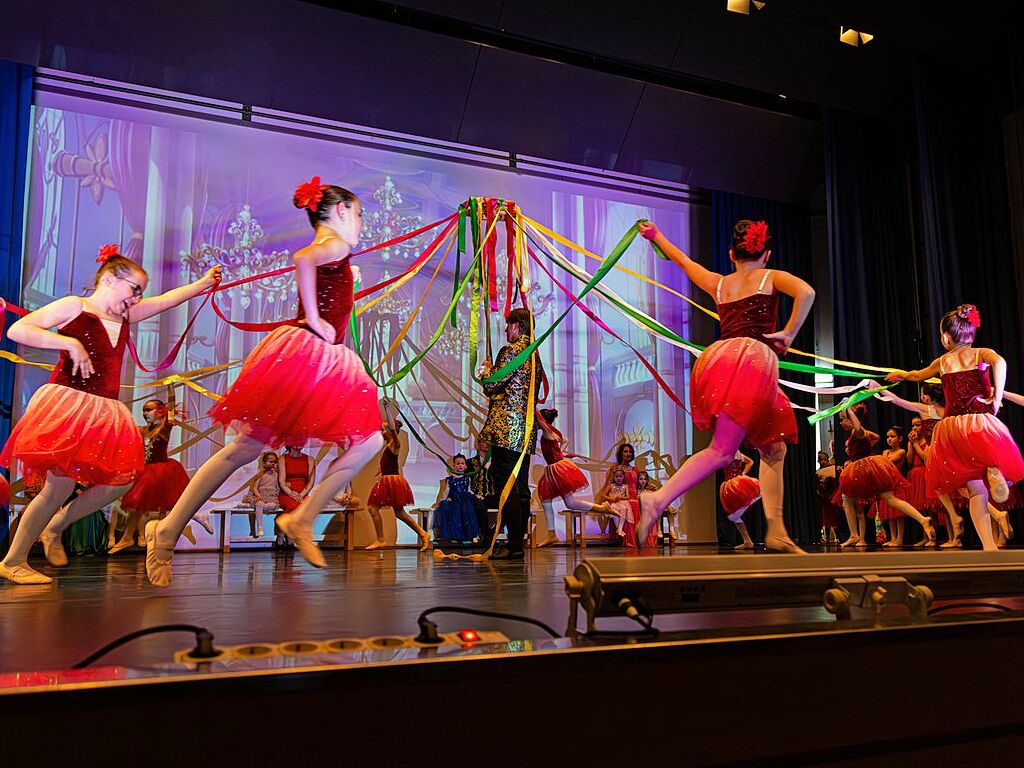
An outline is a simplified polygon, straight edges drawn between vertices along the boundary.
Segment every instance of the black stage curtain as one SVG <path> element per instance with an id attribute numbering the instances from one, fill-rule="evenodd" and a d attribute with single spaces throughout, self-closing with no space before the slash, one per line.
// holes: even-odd
<path id="1" fill-rule="evenodd" d="M 1022 305 L 1019 295 L 1022 265 L 1013 248 L 1007 168 L 1024 166 L 1014 155 L 1015 144 L 1006 140 L 1008 119 L 1019 109 L 1015 87 L 1021 70 L 1014 46 L 995 46 L 988 60 L 969 67 L 920 58 L 915 62 L 913 83 L 886 114 L 870 117 L 825 110 L 826 175 L 829 251 L 832 273 L 836 351 L 839 358 L 909 368 L 927 364 L 942 351 L 937 326 L 943 313 L 966 301 L 979 305 L 983 320 L 977 344 L 994 348 L 1008 360 L 1008 390 L 1019 391 L 1024 385 L 1021 373 Z M 869 426 L 880 433 L 892 423 L 908 427 L 911 414 L 872 400 Z M 1023 434 L 1021 409 L 1008 404 L 1000 415 L 1020 441 Z M 896 390 L 903 398 L 917 399 L 917 388 L 906 384 Z"/>
<path id="2" fill-rule="evenodd" d="M 736 221 L 743 218 L 767 221 L 772 234 L 770 267 L 789 271 L 810 281 L 812 270 L 810 246 L 810 211 L 802 206 L 721 192 L 712 192 L 713 257 L 712 268 L 726 275 L 733 270 L 728 256 L 733 228 Z M 791 536 L 800 543 L 817 542 L 818 534 L 815 518 L 813 473 L 815 466 L 814 429 L 807 423 L 806 412 L 797 411 L 799 445 L 790 446 L 786 457 L 784 513 L 785 521 Z M 758 503 L 743 517 L 751 535 L 756 542 L 764 541 L 764 525 L 762 507 Z M 716 499 L 719 543 L 732 546 L 740 541 L 732 523 L 725 518 L 720 505 Z M 804 350 L 814 350 L 813 323 L 808 319 L 793 345 Z M 782 376 L 788 380 L 811 384 L 814 378 L 807 374 L 784 371 Z M 780 311 L 780 325 L 787 319 L 792 303 L 784 297 Z M 810 397 L 799 392 L 786 391 L 793 401 L 810 404 Z M 719 472 L 718 483 L 723 479 Z"/>

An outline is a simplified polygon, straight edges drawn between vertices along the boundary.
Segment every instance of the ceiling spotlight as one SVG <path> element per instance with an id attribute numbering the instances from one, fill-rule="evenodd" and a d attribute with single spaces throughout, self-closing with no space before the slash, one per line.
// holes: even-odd
<path id="1" fill-rule="evenodd" d="M 858 31 L 851 28 L 845 28 L 841 26 L 839 38 L 841 42 L 854 47 L 864 46 L 872 40 L 874 35 Z"/>
<path id="2" fill-rule="evenodd" d="M 730 12 L 739 13 L 745 15 L 749 15 L 752 6 L 759 11 L 767 4 L 758 0 L 727 0 L 727 10 Z"/>

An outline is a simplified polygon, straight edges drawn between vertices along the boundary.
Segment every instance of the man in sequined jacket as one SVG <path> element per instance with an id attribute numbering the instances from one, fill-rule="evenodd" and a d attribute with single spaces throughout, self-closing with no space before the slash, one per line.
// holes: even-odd
<path id="1" fill-rule="evenodd" d="M 536 422 L 528 435 L 526 427 L 531 369 L 534 365 L 534 400 L 539 390 L 543 372 L 538 355 L 534 354 L 500 381 L 483 385 L 484 392 L 489 398 L 488 416 L 479 436 L 491 444 L 490 480 L 493 484 L 494 493 L 500 495 L 513 471 L 525 444 L 528 454 L 518 472 L 514 486 L 502 511 L 502 518 L 506 526 L 509 545 L 507 550 L 495 550 L 490 559 L 524 559 L 523 538 L 528 520 L 530 493 L 528 479 L 537 437 Z M 506 338 L 508 342 L 499 352 L 493 367 L 499 370 L 526 348 L 531 340 L 532 317 L 526 308 L 517 308 L 510 313 L 506 322 Z M 486 361 L 482 371 L 484 376 L 491 374 L 492 366 Z"/>

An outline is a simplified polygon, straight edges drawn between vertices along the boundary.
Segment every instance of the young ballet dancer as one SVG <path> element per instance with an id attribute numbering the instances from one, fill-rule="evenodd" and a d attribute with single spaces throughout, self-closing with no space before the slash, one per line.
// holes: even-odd
<path id="1" fill-rule="evenodd" d="M 815 474 L 816 488 L 816 498 L 819 528 L 822 534 L 821 543 L 827 545 L 837 544 L 837 531 L 841 507 L 833 500 L 838 488 L 839 471 L 828 452 L 819 451 L 817 455 L 818 467 Z"/>
<path id="2" fill-rule="evenodd" d="M 851 536 L 840 546 L 845 547 L 867 547 L 866 514 L 857 502 L 882 500 L 902 514 L 913 519 L 921 525 L 929 542 L 935 542 L 935 531 L 930 520 L 907 502 L 897 496 L 908 484 L 891 460 L 879 455 L 871 455 L 879 439 L 877 434 L 864 428 L 862 421 L 867 413 L 867 406 L 863 402 L 843 411 L 840 418 L 840 426 L 850 434 L 846 441 L 847 462 L 840 476 L 839 489 Z"/>
<path id="3" fill-rule="evenodd" d="M 69 524 L 121 498 L 144 467 L 143 440 L 128 408 L 119 401 L 121 368 L 130 326 L 181 304 L 219 284 L 220 267 L 211 268 L 201 279 L 151 298 L 142 299 L 149 278 L 143 268 L 121 255 L 117 244 L 101 248 L 93 291 L 88 297 L 67 296 L 50 303 L 16 321 L 7 332 L 11 341 L 42 349 L 56 349 L 61 353 L 48 383 L 37 389 L 0 455 L 0 466 L 9 467 L 14 459 L 21 461 L 26 479 L 43 487 L 22 513 L 15 539 L 0 566 L 0 577 L 21 584 L 49 584 L 53 580 L 28 566 L 27 557 L 34 540 L 41 537 L 48 562 L 55 565 L 67 565 L 60 534 Z M 73 493 L 76 483 L 89 487 L 59 510 Z"/>
<path id="4" fill-rule="evenodd" d="M 374 543 L 368 546 L 368 550 L 379 549 L 385 545 L 383 521 L 379 511 L 381 507 L 391 507 L 396 518 L 414 531 L 420 542 L 420 551 L 427 551 L 432 547 L 430 535 L 405 511 L 405 507 L 414 504 L 413 492 L 408 482 L 402 474 L 399 459 L 401 448 L 396 425 L 391 421 L 390 414 L 386 414 L 386 422 L 380 427 L 384 438 L 384 444 L 379 466 L 379 476 L 370 492 L 367 503 L 367 508 L 373 522 L 376 537 Z"/>
<path id="5" fill-rule="evenodd" d="M 127 515 L 128 523 L 121 539 L 109 549 L 108 554 L 115 554 L 134 545 L 137 537 L 140 546 L 144 546 L 143 530 L 150 517 L 159 517 L 171 510 L 190 479 L 181 463 L 168 457 L 168 445 L 172 430 L 175 425 L 173 399 L 171 407 L 157 398 L 143 404 L 143 417 L 146 423 L 139 428 L 144 447 L 145 465 L 128 492 L 120 499 L 120 506 Z M 195 519 L 212 535 L 213 529 L 207 516 Z M 183 534 L 195 544 L 194 538 L 186 528 Z"/>
<path id="6" fill-rule="evenodd" d="M 438 540 L 454 542 L 479 542 L 480 538 L 475 505 L 475 497 L 470 488 L 472 477 L 467 474 L 468 463 L 464 454 L 455 454 L 451 459 L 454 472 L 443 479 L 440 492 L 443 496 L 436 505 L 433 515 L 433 529 Z"/>
<path id="7" fill-rule="evenodd" d="M 673 501 L 708 476 L 730 464 L 745 438 L 761 453 L 760 474 L 762 501 L 767 523 L 766 548 L 790 552 L 802 552 L 790 538 L 783 522 L 783 469 L 787 443 L 797 441 L 796 420 L 789 401 L 778 385 L 778 355 L 787 351 L 811 310 L 815 293 L 809 284 L 788 272 L 767 269 L 770 235 L 767 224 L 743 219 L 735 223 L 729 256 L 736 270 L 725 277 L 700 266 L 667 239 L 652 222 L 639 222 L 640 235 L 655 243 L 674 263 L 681 267 L 692 282 L 715 299 L 720 317 L 720 339 L 701 353 L 691 373 L 691 406 L 695 424 L 702 429 L 714 428 L 711 445 L 690 457 L 660 490 L 640 496 L 641 519 L 637 532 L 638 542 L 643 542 L 665 508 Z M 791 316 L 782 331 L 775 330 L 779 293 L 793 297 Z"/>
<path id="8" fill-rule="evenodd" d="M 736 546 L 736 550 L 750 550 L 755 547 L 742 517 L 745 511 L 761 497 L 761 490 L 759 481 L 749 475 L 754 463 L 752 459 L 740 451 L 737 451 L 734 460 L 724 468 L 725 479 L 719 489 L 719 498 L 726 516 L 736 527 L 742 538 L 742 543 Z"/>
<path id="9" fill-rule="evenodd" d="M 549 535 L 544 541 L 538 544 L 538 548 L 552 545 L 559 542 L 555 532 L 553 504 L 555 499 L 561 499 L 567 509 L 583 509 L 589 511 L 611 513 L 611 507 L 607 504 L 598 504 L 577 497 L 576 493 L 588 487 L 589 483 L 583 473 L 573 461 L 564 457 L 562 452 L 569 442 L 554 427 L 554 423 L 558 416 L 558 410 L 551 408 L 539 410 L 541 434 L 540 445 L 542 455 L 546 463 L 545 471 L 538 483 L 537 490 L 546 518 Z"/>
<path id="10" fill-rule="evenodd" d="M 917 415 L 921 422 L 918 431 L 918 440 L 923 441 L 926 447 L 930 444 L 934 427 L 945 414 L 945 403 L 941 385 L 926 382 L 920 384 L 920 401 L 908 401 L 889 392 L 879 393 L 876 397 Z M 940 548 L 959 547 L 963 529 L 963 521 L 951 497 L 942 493 L 937 497 L 925 494 L 926 508 L 911 502 L 914 507 L 920 510 L 927 508 L 947 529 L 947 540 Z M 926 537 L 914 546 L 918 547 L 928 546 L 932 543 Z M 928 458 L 919 451 L 916 457 L 921 459 L 921 470 Z M 913 450 L 908 446 L 908 459 L 915 459 Z"/>
<path id="11" fill-rule="evenodd" d="M 1005 360 L 992 349 L 973 346 L 981 320 L 977 306 L 963 304 L 944 315 L 940 322 L 940 340 L 946 352 L 925 368 L 914 371 L 895 371 L 886 376 L 889 381 L 921 381 L 938 375 L 941 379 L 945 400 L 945 414 L 933 430 L 930 459 L 926 467 L 926 481 L 929 492 L 948 496 L 965 487 L 969 496 L 969 511 L 984 550 L 997 549 L 992 531 L 989 498 L 1000 504 L 1010 496 L 1008 484 L 1024 480 L 1024 458 L 1005 425 L 996 417 L 1002 405 L 1007 368 Z"/>
<path id="12" fill-rule="evenodd" d="M 300 304 L 295 322 L 276 328 L 251 351 L 230 391 L 209 411 L 215 422 L 237 429 L 236 437 L 198 469 L 170 514 L 159 522 L 151 522 L 146 526 L 147 576 L 155 586 L 168 586 L 172 579 L 173 545 L 189 520 L 233 472 L 260 456 L 266 446 L 300 445 L 312 440 L 349 446 L 330 464 L 324 477 L 291 513 L 279 516 L 276 523 L 309 563 L 322 568 L 326 561 L 313 539 L 312 525 L 318 513 L 382 447 L 377 389 L 357 355 L 343 344 L 354 300 L 354 270 L 348 257 L 359 240 L 362 224 L 362 205 L 355 195 L 339 186 L 321 184 L 318 176 L 298 187 L 292 199 L 296 209 L 305 210 L 314 233 L 311 243 L 292 254 Z"/>
<path id="13" fill-rule="evenodd" d="M 243 503 L 252 506 L 254 511 L 249 515 L 250 537 L 254 539 L 262 538 L 264 534 L 262 523 L 262 518 L 264 514 L 276 512 L 279 507 L 279 497 L 282 492 L 279 475 L 279 459 L 275 451 L 266 451 L 260 455 L 259 469 L 249 485 L 248 491 L 243 498 Z M 283 538 L 279 533 L 274 543 L 278 545 L 283 544 Z"/>
<path id="14" fill-rule="evenodd" d="M 898 547 L 903 546 L 904 527 L 904 515 L 900 510 L 890 505 L 884 500 L 878 500 L 877 505 L 876 522 L 889 524 L 889 537 L 882 547 Z M 903 429 L 897 426 L 892 426 L 885 432 L 886 446 L 881 455 L 893 464 L 901 475 L 907 462 L 907 450 L 902 446 L 903 434 Z M 897 497 L 909 503 L 921 512 L 922 507 L 918 507 L 909 501 L 910 484 L 908 480 L 895 490 Z"/>

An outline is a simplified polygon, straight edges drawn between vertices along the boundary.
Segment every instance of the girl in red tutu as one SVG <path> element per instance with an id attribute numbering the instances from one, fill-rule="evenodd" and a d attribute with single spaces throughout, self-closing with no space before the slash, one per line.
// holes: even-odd
<path id="1" fill-rule="evenodd" d="M 882 547 L 898 547 L 903 546 L 904 527 L 903 512 L 880 499 L 877 503 L 877 520 L 889 525 L 889 537 Z M 893 426 L 886 431 L 886 447 L 882 452 L 882 457 L 892 463 L 901 475 L 907 462 L 907 451 L 902 447 L 903 431 L 901 427 Z M 910 489 L 909 480 L 895 491 L 896 497 L 909 502 L 908 494 Z M 921 509 L 915 505 L 911 504 L 916 509 Z"/>
<path id="2" fill-rule="evenodd" d="M 838 544 L 836 530 L 838 526 L 841 507 L 834 501 L 834 497 L 838 492 L 839 472 L 828 452 L 819 451 L 817 455 L 818 466 L 815 477 L 816 485 L 816 501 L 819 527 L 822 533 L 821 543 L 827 545 Z"/>
<path id="3" fill-rule="evenodd" d="M 902 514 L 910 517 L 922 525 L 930 542 L 934 542 L 935 532 L 930 520 L 896 494 L 907 487 L 908 483 L 891 460 L 882 456 L 870 454 L 879 439 L 877 434 L 864 428 L 861 421 L 867 413 L 867 406 L 859 402 L 855 407 L 844 410 L 840 418 L 840 426 L 850 434 L 846 442 L 847 462 L 840 476 L 839 489 L 850 532 L 850 538 L 842 543 L 841 547 L 866 546 L 866 513 L 857 506 L 857 502 L 882 500 Z"/>
<path id="4" fill-rule="evenodd" d="M 538 544 L 538 548 L 552 545 L 558 543 L 554 525 L 553 501 L 560 498 L 568 509 L 581 509 L 594 512 L 612 513 L 609 504 L 598 504 L 575 497 L 576 493 L 588 487 L 589 482 L 574 462 L 563 456 L 563 450 L 569 443 L 553 426 L 559 412 L 554 408 L 539 410 L 541 418 L 539 422 L 542 434 L 540 442 L 541 451 L 547 466 L 538 484 L 538 493 L 546 518 L 549 535 L 544 541 Z"/>
<path id="5" fill-rule="evenodd" d="M 640 235 L 654 242 L 674 262 L 681 267 L 692 282 L 715 299 L 720 317 L 720 338 L 700 355 L 691 372 L 691 406 L 695 424 L 702 429 L 714 428 L 711 445 L 690 457 L 659 491 L 642 494 L 638 539 L 642 542 L 663 511 L 673 500 L 707 477 L 730 463 L 745 438 L 761 453 L 760 476 L 763 504 L 767 522 L 766 547 L 775 550 L 802 552 L 787 534 L 783 520 L 783 469 L 787 443 L 797 442 L 796 421 L 788 399 L 778 387 L 778 355 L 787 351 L 809 312 L 815 295 L 812 287 L 799 278 L 784 271 L 767 269 L 770 236 L 766 222 L 740 221 L 735 224 L 730 255 L 736 271 L 726 277 L 703 268 L 666 239 L 652 222 L 639 222 Z M 775 331 L 779 292 L 794 298 L 792 313 L 783 331 Z"/>
<path id="6" fill-rule="evenodd" d="M 430 535 L 405 511 L 405 507 L 415 503 L 412 490 L 407 480 L 402 476 L 399 459 L 401 447 L 396 426 L 392 425 L 389 414 L 387 420 L 381 428 L 384 444 L 380 460 L 380 475 L 372 488 L 368 498 L 367 507 L 375 528 L 376 538 L 375 542 L 367 547 L 368 551 L 378 549 L 385 545 L 383 522 L 379 511 L 379 507 L 391 507 L 397 519 L 404 523 L 415 532 L 420 541 L 420 551 L 427 551 L 432 547 Z M 388 404 L 385 400 L 385 411 Z"/>
<path id="7" fill-rule="evenodd" d="M 980 314 L 974 305 L 964 304 L 944 315 L 940 323 L 941 343 L 947 351 L 925 368 L 917 371 L 893 371 L 887 380 L 922 381 L 938 374 L 941 378 L 946 404 L 945 416 L 934 429 L 929 462 L 926 467 L 926 482 L 929 493 L 950 495 L 965 486 L 969 495 L 970 514 L 985 550 L 997 549 L 992 535 L 989 496 L 998 504 L 1009 498 L 1009 484 L 1024 479 L 1024 460 L 1018 447 L 1006 428 L 996 415 L 1001 407 L 1006 376 L 1006 361 L 992 349 L 972 347 L 981 321 Z"/>
<path id="8" fill-rule="evenodd" d="M 349 262 L 350 251 L 358 242 L 362 224 L 362 207 L 355 195 L 341 187 L 321 184 L 318 176 L 296 189 L 292 203 L 306 214 L 315 233 L 311 243 L 293 254 L 300 307 L 295 321 L 272 331 L 251 351 L 230 391 L 209 412 L 215 421 L 238 430 L 237 436 L 199 468 L 170 514 L 160 522 L 153 521 L 146 526 L 147 576 L 156 587 L 171 584 L 174 543 L 192 516 L 235 470 L 255 460 L 267 446 L 303 444 L 310 439 L 350 446 L 328 468 L 327 473 L 296 509 L 277 518 L 277 524 L 309 563 L 323 568 L 325 559 L 313 539 L 312 525 L 318 513 L 382 447 L 376 387 L 356 354 L 343 344 L 354 300 L 354 274 Z"/>
<path id="9" fill-rule="evenodd" d="M 141 267 L 120 255 L 117 244 L 101 248 L 94 292 L 88 297 L 67 296 L 50 303 L 14 322 L 7 334 L 12 341 L 37 348 L 61 351 L 49 382 L 36 391 L 0 455 L 0 465 L 7 467 L 19 459 L 28 483 L 43 483 L 39 493 L 24 510 L 12 547 L 0 565 L 0 576 L 20 584 L 48 584 L 52 579 L 31 569 L 27 563 L 28 550 L 40 534 L 49 563 L 59 566 L 68 564 L 60 533 L 71 523 L 113 502 L 125 494 L 144 464 L 143 442 L 129 410 L 119 401 L 120 375 L 130 323 L 140 322 L 216 286 L 220 279 L 220 267 L 210 270 L 202 279 L 152 298 L 141 299 L 149 278 Z M 89 487 L 58 513 L 74 490 L 76 483 Z"/>
<path id="10" fill-rule="evenodd" d="M 760 498 L 761 490 L 759 481 L 749 475 L 754 463 L 752 459 L 738 450 L 735 459 L 724 468 L 725 479 L 719 489 L 720 502 L 728 519 L 734 523 L 743 540 L 735 549 L 740 550 L 753 550 L 754 545 L 742 517 L 746 510 Z"/>
<path id="11" fill-rule="evenodd" d="M 128 524 L 121 539 L 109 550 L 109 554 L 114 554 L 134 545 L 137 533 L 140 545 L 144 545 L 142 538 L 145 523 L 149 517 L 159 517 L 171 510 L 188 483 L 189 478 L 183 466 L 176 460 L 168 457 L 168 444 L 174 424 L 173 411 L 162 401 L 154 399 L 143 404 L 143 416 L 147 424 L 139 428 L 144 447 L 145 465 L 129 491 L 121 499 L 121 508 L 128 514 Z M 212 527 L 207 530 L 212 534 Z"/>
<path id="12" fill-rule="evenodd" d="M 919 440 L 930 446 L 934 428 L 945 414 L 945 402 L 941 386 L 926 382 L 920 385 L 920 401 L 907 401 L 887 391 L 876 394 L 877 398 L 895 405 L 900 408 L 917 414 L 916 419 L 920 421 L 918 432 Z M 940 522 L 947 528 L 947 540 L 940 548 L 959 547 L 963 529 L 963 520 L 950 496 L 946 494 L 941 494 L 937 497 L 927 496 L 925 506 L 913 504 L 918 510 L 927 510 Z M 916 544 L 915 547 L 925 547 L 931 543 L 926 537 Z M 914 451 L 908 446 L 908 455 Z M 920 464 L 923 471 L 924 459 Z"/>

